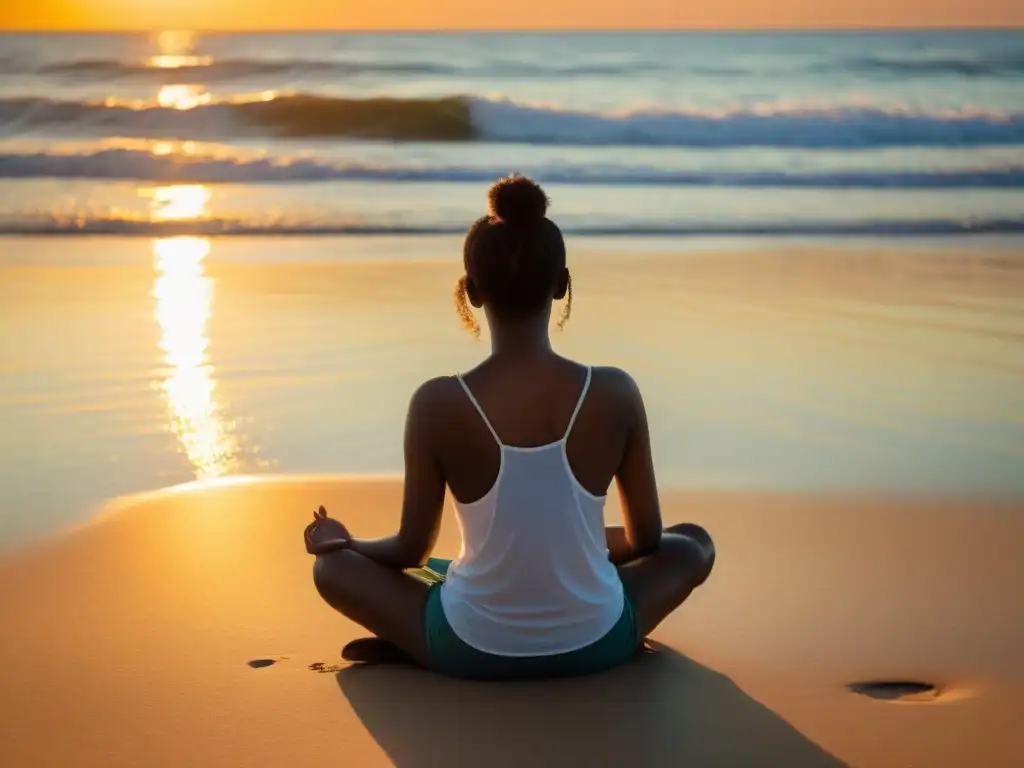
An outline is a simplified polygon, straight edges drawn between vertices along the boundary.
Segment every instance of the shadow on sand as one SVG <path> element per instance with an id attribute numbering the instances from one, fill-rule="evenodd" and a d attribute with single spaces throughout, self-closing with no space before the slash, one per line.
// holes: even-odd
<path id="1" fill-rule="evenodd" d="M 338 685 L 360 719 L 397 768 L 487 768 L 572 765 L 603 766 L 674 766 L 738 768 L 845 768 L 844 764 L 801 734 L 780 717 L 742 692 L 730 679 L 663 646 L 651 644 L 652 650 L 620 669 L 588 678 L 522 683 L 466 683 L 402 667 L 349 667 L 336 674 Z"/>

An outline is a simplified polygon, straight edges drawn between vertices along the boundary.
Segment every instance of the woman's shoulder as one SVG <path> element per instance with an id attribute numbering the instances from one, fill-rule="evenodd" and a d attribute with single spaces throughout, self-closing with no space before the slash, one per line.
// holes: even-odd
<path id="1" fill-rule="evenodd" d="M 639 394 L 639 388 L 634 378 L 627 372 L 621 368 L 610 366 L 593 366 L 591 370 L 592 381 L 590 386 L 599 388 L 610 395 L 628 400 L 636 398 Z"/>
<path id="2" fill-rule="evenodd" d="M 617 415 L 617 420 L 632 426 L 645 418 L 645 408 L 638 384 L 629 373 L 619 367 L 593 367 L 592 372 L 591 395 L 596 405 L 607 413 Z"/>
<path id="3" fill-rule="evenodd" d="M 458 398 L 465 397 L 457 376 L 451 375 L 431 378 L 419 385 L 411 397 L 410 410 L 429 409 L 437 409 L 453 402 Z"/>

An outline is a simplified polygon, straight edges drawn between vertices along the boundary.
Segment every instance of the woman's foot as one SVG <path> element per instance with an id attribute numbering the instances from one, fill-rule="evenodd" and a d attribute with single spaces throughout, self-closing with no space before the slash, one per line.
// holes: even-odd
<path id="1" fill-rule="evenodd" d="M 341 652 L 342 658 L 347 661 L 378 665 L 383 664 L 396 665 L 415 665 L 415 661 L 396 646 L 389 642 L 376 637 L 357 639 L 346 644 Z"/>

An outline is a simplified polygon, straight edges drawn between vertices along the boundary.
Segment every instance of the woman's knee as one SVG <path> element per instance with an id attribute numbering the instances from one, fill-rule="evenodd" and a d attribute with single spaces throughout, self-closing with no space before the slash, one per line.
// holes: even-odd
<path id="1" fill-rule="evenodd" d="M 323 555 L 318 555 L 315 559 L 313 565 L 312 574 L 314 586 L 321 597 L 325 597 L 325 592 L 328 588 L 327 586 L 329 579 L 327 571 L 327 565 Z"/>
<path id="2" fill-rule="evenodd" d="M 707 529 L 700 525 L 695 523 L 679 523 L 666 527 L 664 532 L 692 538 L 699 542 L 704 547 L 713 551 L 714 547 L 713 540 Z"/>
<path id="3" fill-rule="evenodd" d="M 670 529 L 665 532 L 677 535 L 664 536 L 660 549 L 672 559 L 679 571 L 689 578 L 696 578 L 696 584 L 703 583 L 711 573 L 715 559 L 715 549 L 711 538 L 705 529 L 694 524 L 684 524 L 672 527 L 677 530 Z M 684 525 L 686 530 L 680 530 Z"/>
<path id="4" fill-rule="evenodd" d="M 358 557 L 357 553 L 343 550 L 327 554 L 319 555 L 315 558 L 313 566 L 313 579 L 314 585 L 320 595 L 329 602 L 344 590 L 344 586 L 348 579 L 346 572 L 348 568 L 348 561 L 354 557 Z"/>

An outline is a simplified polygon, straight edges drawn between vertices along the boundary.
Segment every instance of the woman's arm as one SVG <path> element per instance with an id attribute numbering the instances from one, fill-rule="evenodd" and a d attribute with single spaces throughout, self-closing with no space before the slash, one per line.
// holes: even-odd
<path id="1" fill-rule="evenodd" d="M 630 544 L 626 536 L 625 529 L 620 526 L 606 526 L 605 533 L 609 559 L 616 566 L 625 564 L 637 558 L 633 548 Z"/>
<path id="2" fill-rule="evenodd" d="M 623 458 L 616 473 L 616 480 L 620 494 L 624 521 L 624 534 L 611 532 L 622 529 L 609 529 L 607 533 L 610 560 L 618 565 L 654 552 L 659 546 L 663 531 L 659 500 L 653 464 L 649 427 L 646 411 L 640 391 L 634 380 L 626 372 L 618 371 L 624 400 L 626 404 L 629 425 Z"/>
<path id="3" fill-rule="evenodd" d="M 423 563 L 435 544 L 440 524 L 445 492 L 445 478 L 434 449 L 436 443 L 433 439 L 438 424 L 446 380 L 437 378 L 422 385 L 412 397 L 407 415 L 404 440 L 405 470 L 403 505 L 399 530 L 396 535 L 375 539 L 352 539 L 350 548 L 379 563 L 399 568 L 415 567 Z"/>

